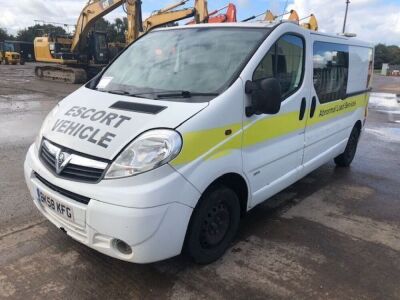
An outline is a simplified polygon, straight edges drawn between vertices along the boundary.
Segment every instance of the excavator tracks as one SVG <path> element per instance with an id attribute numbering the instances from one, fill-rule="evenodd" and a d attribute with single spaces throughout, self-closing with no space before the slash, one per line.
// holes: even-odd
<path id="1" fill-rule="evenodd" d="M 69 67 L 63 66 L 35 66 L 35 75 L 39 78 L 44 80 L 61 82 L 75 84 L 81 84 L 87 82 L 87 74 L 84 68 L 79 68 Z"/>

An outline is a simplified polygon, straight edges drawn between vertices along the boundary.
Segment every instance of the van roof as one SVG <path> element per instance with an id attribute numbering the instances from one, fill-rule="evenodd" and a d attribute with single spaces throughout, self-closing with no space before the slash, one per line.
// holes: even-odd
<path id="1" fill-rule="evenodd" d="M 257 21 L 259 22 L 246 22 L 224 23 L 208 23 L 204 24 L 182 25 L 174 27 L 167 27 L 155 29 L 156 30 L 163 30 L 184 29 L 189 27 L 192 28 L 202 28 L 206 27 L 211 28 L 226 28 L 230 27 L 243 28 L 273 28 L 279 25 L 287 24 L 290 26 L 294 25 L 299 26 L 295 23 L 290 21 L 283 20 L 283 21 L 276 22 L 270 23 L 272 22 Z M 325 40 L 327 39 L 325 38 L 332 39 L 331 43 L 332 42 L 347 44 L 357 46 L 369 47 L 373 48 L 375 46 L 373 44 L 363 41 L 353 37 L 348 37 L 343 35 L 337 34 L 330 34 L 322 32 L 311 31 L 307 29 L 299 27 L 306 32 L 310 32 L 318 41 L 318 35 Z"/>

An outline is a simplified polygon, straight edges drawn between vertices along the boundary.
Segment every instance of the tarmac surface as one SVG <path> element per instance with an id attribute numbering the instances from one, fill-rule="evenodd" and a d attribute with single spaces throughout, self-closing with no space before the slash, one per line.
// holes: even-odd
<path id="1" fill-rule="evenodd" d="M 38 213 L 30 197 L 23 178 L 23 162 L 27 149 L 34 139 L 46 114 L 56 103 L 80 86 L 39 81 L 33 77 L 33 63 L 23 66 L 0 66 L 0 299 L 162 299 L 166 298 L 187 299 L 311 299 L 400 299 L 400 124 L 389 122 L 386 115 L 371 109 L 365 132 L 360 143 L 357 155 L 350 169 L 339 169 L 331 162 L 321 167 L 295 184 L 254 209 L 242 221 L 240 232 L 235 242 L 222 259 L 208 266 L 197 266 L 181 256 L 162 262 L 146 265 L 131 264 L 108 257 L 88 248 L 64 234 Z M 400 94 L 400 78 L 384 78 L 375 76 L 374 90 Z"/>

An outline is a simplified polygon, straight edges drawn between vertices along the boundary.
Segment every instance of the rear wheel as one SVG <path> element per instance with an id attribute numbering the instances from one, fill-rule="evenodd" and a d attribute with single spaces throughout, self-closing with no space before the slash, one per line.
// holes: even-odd
<path id="1" fill-rule="evenodd" d="M 342 167 L 349 167 L 351 164 L 355 156 L 360 135 L 360 129 L 356 126 L 354 126 L 352 130 L 347 144 L 344 152 L 335 158 L 334 160 L 337 166 Z"/>
<path id="2" fill-rule="evenodd" d="M 220 185 L 216 185 L 205 192 L 194 212 L 189 226 L 188 233 L 185 244 L 185 251 L 196 263 L 205 264 L 211 263 L 221 257 L 230 245 L 236 234 L 239 226 L 240 218 L 240 204 L 239 199 L 235 192 L 226 186 Z"/>

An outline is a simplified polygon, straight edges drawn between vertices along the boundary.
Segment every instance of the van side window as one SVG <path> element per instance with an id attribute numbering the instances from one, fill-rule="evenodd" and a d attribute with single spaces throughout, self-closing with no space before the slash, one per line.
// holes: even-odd
<path id="1" fill-rule="evenodd" d="M 325 103 L 346 98 L 349 62 L 349 49 L 347 45 L 323 42 L 315 42 L 313 46 L 313 77 L 314 87 L 320 103 Z"/>
<path id="2" fill-rule="evenodd" d="M 273 45 L 257 67 L 253 75 L 253 81 L 257 81 L 268 78 L 276 78 L 280 82 L 282 93 L 282 101 L 300 87 L 304 74 L 303 66 L 304 62 L 304 41 L 301 37 L 291 34 L 284 35 Z"/>

